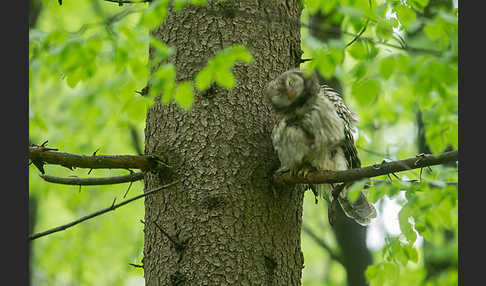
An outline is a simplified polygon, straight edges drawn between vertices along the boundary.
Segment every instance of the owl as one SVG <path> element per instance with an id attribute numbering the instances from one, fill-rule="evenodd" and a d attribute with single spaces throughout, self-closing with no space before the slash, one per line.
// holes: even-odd
<path id="1" fill-rule="evenodd" d="M 279 120 L 272 132 L 272 142 L 280 160 L 281 166 L 277 172 L 289 172 L 293 175 L 306 176 L 309 172 L 328 170 L 338 171 L 361 167 L 361 163 L 357 153 L 352 133 L 355 125 L 358 121 L 357 115 L 348 108 L 337 93 L 327 86 L 321 86 L 315 73 L 308 75 L 296 68 L 283 73 L 268 84 L 265 93 L 275 111 L 279 116 Z M 361 225 L 367 225 L 376 215 L 376 210 L 361 191 L 354 203 L 348 199 L 348 188 L 352 183 L 343 183 L 335 186 L 329 184 L 309 185 L 316 198 L 323 197 L 329 202 L 329 217 L 331 224 L 333 219 L 333 202 L 338 201 L 346 215 Z"/>

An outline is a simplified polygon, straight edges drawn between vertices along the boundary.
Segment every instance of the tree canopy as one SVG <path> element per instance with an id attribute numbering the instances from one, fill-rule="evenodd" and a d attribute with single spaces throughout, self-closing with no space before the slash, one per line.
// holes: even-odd
<path id="1" fill-rule="evenodd" d="M 90 155 L 143 153 L 143 133 L 147 108 L 156 100 L 166 103 L 173 101 L 186 110 L 190 110 L 194 100 L 194 91 L 204 91 L 215 85 L 230 89 L 236 84 L 231 68 L 238 62 L 252 63 L 253 57 L 244 45 L 233 45 L 214 55 L 193 81 L 178 81 L 175 66 L 164 61 L 175 51 L 149 34 L 166 18 L 170 1 L 176 10 L 191 5 L 206 5 L 206 0 L 103 1 L 99 0 L 73 1 L 43 1 L 37 24 L 29 29 L 29 136 L 31 143 L 36 144 L 49 140 L 48 145 L 65 152 Z M 360 117 L 356 144 L 364 166 L 413 157 L 420 153 L 438 154 L 458 148 L 458 12 L 457 2 L 447 0 L 340 0 L 304 0 L 301 21 L 302 61 L 301 68 L 308 71 L 315 70 L 325 78 L 337 77 L 342 83 L 344 100 Z M 368 198 L 378 206 L 378 217 L 373 224 L 383 243 L 373 249 L 373 264 L 365 272 L 370 285 L 457 285 L 458 187 L 457 164 L 418 169 L 361 181 L 352 187 L 358 191 L 366 184 L 371 185 L 366 190 Z M 140 265 L 143 246 L 143 204 L 140 199 L 106 215 L 32 242 L 33 260 L 32 285 L 80 284 L 85 285 L 143 285 L 143 269 L 129 264 Z M 46 183 L 32 164 L 29 168 L 29 197 L 36 202 L 34 233 L 60 225 L 111 205 L 114 199 L 121 202 L 129 185 L 70 186 Z M 313 195 L 306 193 L 303 223 L 326 244 L 327 250 L 305 231 L 302 236 L 305 265 L 301 285 L 345 285 L 346 276 L 339 258 L 339 250 L 331 231 L 322 204 L 315 206 Z M 46 174 L 61 177 L 102 177 L 128 175 L 129 170 L 70 169 L 46 164 Z M 311 36 L 310 28 L 339 35 L 326 41 Z M 310 26 L 309 17 L 319 12 L 329 18 L 321 25 Z M 143 193 L 143 184 L 139 181 L 130 183 L 129 196 Z M 262 11 L 262 19 L 274 24 L 286 20 L 280 15 L 267 15 Z M 383 217 L 392 201 L 400 209 L 395 218 Z M 435 271 L 433 261 L 447 261 L 447 266 Z M 243 10 L 231 10 L 228 15 L 248 16 Z M 387 220 L 397 225 L 400 231 L 390 231 Z M 153 57 L 149 66 L 149 46 Z"/>

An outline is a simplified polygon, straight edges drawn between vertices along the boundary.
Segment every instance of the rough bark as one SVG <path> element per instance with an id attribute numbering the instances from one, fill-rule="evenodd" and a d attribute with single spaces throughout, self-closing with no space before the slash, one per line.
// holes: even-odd
<path id="1" fill-rule="evenodd" d="M 144 268 L 146 285 L 300 285 L 303 257 L 300 246 L 303 193 L 298 187 L 272 186 L 272 174 L 280 165 L 273 150 L 270 137 L 275 120 L 268 103 L 264 100 L 263 91 L 267 82 L 285 70 L 295 67 L 301 55 L 299 18 L 302 11 L 297 0 L 242 0 L 221 2 L 209 1 L 207 6 L 199 7 L 190 6 L 179 12 L 170 11 L 164 23 L 153 34 L 176 50 L 170 60 L 177 68 L 177 80 L 193 80 L 209 59 L 219 51 L 233 44 L 245 44 L 255 59 L 251 64 L 237 64 L 233 69 L 237 85 L 230 90 L 215 86 L 205 93 L 196 93 L 194 107 L 186 113 L 174 104 L 164 105 L 157 103 L 148 111 L 145 130 L 146 142 L 145 153 L 165 157 L 173 172 L 159 175 L 150 172 L 145 179 L 145 188 L 149 189 L 180 178 L 181 184 L 145 199 L 145 225 Z"/>
<path id="2" fill-rule="evenodd" d="M 368 285 L 364 274 L 366 269 L 372 262 L 372 256 L 366 245 L 366 236 L 367 228 L 356 223 L 351 219 L 347 218 L 339 204 L 336 204 L 336 217 L 332 228 L 339 246 L 341 255 L 346 272 L 347 282 L 348 286 L 357 286 Z M 342 34 L 335 32 L 340 30 L 340 23 L 334 23 L 331 11 L 328 15 L 318 12 L 310 17 L 311 35 L 323 41 L 327 41 L 333 38 L 339 38 Z M 322 82 L 327 84 L 341 94 L 343 90 L 340 81 L 335 77 L 327 79 L 321 78 Z"/>

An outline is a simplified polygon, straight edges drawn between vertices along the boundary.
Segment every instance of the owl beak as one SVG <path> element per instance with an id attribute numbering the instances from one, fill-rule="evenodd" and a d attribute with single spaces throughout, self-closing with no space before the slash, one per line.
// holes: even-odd
<path id="1" fill-rule="evenodd" d="M 295 99 L 296 95 L 297 94 L 290 92 L 292 93 L 288 93 L 288 99 L 292 101 Z"/>

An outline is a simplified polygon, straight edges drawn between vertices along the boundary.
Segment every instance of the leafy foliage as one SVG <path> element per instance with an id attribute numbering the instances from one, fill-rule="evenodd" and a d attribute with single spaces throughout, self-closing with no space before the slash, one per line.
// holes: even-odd
<path id="1" fill-rule="evenodd" d="M 236 61 L 242 61 L 248 63 L 252 61 L 252 56 L 243 45 L 235 45 L 221 51 L 208 62 L 207 66 L 198 73 L 195 80 L 198 90 L 203 91 L 209 88 L 212 83 L 215 82 L 221 86 L 227 88 L 232 88 L 235 84 L 235 79 L 231 71 L 232 66 L 234 65 Z"/>
<path id="2" fill-rule="evenodd" d="M 29 31 L 29 135 L 32 143 L 40 143 L 47 139 L 55 147 L 67 152 L 89 154 L 101 146 L 100 153 L 122 154 L 134 152 L 129 130 L 133 128 L 142 134 L 147 109 L 158 95 L 163 104 L 173 102 L 185 110 L 191 110 L 198 92 L 203 92 L 213 84 L 230 89 L 237 83 L 231 69 L 237 62 L 250 63 L 253 57 L 243 45 L 234 45 L 222 50 L 209 60 L 193 81 L 178 81 L 175 67 L 167 61 L 173 53 L 171 48 L 150 35 L 149 31 L 159 25 L 168 14 L 166 0 L 155 1 L 151 3 L 119 6 L 108 2 L 92 0 L 87 1 L 67 1 L 60 6 L 54 1 L 45 1 L 37 27 Z M 324 41 L 311 37 L 306 24 L 302 29 L 303 58 L 312 58 L 302 68 L 318 71 L 326 80 L 336 76 L 343 83 L 346 102 L 360 115 L 357 143 L 364 166 L 381 160 L 409 157 L 417 154 L 416 111 L 421 110 L 427 144 L 434 153 L 458 147 L 457 102 L 458 69 L 457 10 L 447 1 L 410 0 L 406 1 L 380 0 L 305 0 L 302 22 L 306 23 L 312 13 L 323 13 L 338 27 L 340 36 Z M 401 179 L 422 180 L 420 184 L 394 180 L 389 184 L 375 184 L 366 191 L 369 199 L 379 206 L 385 197 L 394 198 L 402 207 L 397 218 L 400 235 L 388 235 L 382 248 L 376 251 L 374 262 L 365 273 L 371 285 L 457 285 L 457 185 L 445 183 L 457 181 L 457 169 L 448 167 L 435 167 L 431 170 L 409 171 Z M 143 215 L 143 203 L 136 202 L 112 214 L 34 242 L 34 284 L 81 284 L 122 285 L 131 279 L 142 279 L 142 271 L 127 265 L 142 260 L 143 232 L 139 220 Z M 31 167 L 29 171 L 30 197 L 41 201 L 34 233 L 61 224 L 111 204 L 114 197 L 121 197 L 126 190 L 125 186 L 103 186 L 81 188 L 46 184 L 37 175 L 38 171 Z M 323 261 L 317 246 L 303 238 L 306 261 L 303 285 L 322 285 L 322 278 L 330 285 L 344 285 L 345 271 L 341 265 L 331 261 Z M 306 201 L 304 220 L 322 230 L 320 234 L 336 249 L 336 244 L 322 216 L 322 212 Z M 452 265 L 435 276 L 428 275 L 427 262 L 435 259 L 448 261 Z M 60 167 L 46 166 L 48 174 L 60 176 L 87 176 L 86 170 L 69 171 Z M 172 2 L 176 9 L 183 9 L 187 4 L 204 5 L 206 0 L 177 0 Z M 127 172 L 111 170 L 95 170 L 91 173 L 100 176 L 118 175 Z M 355 199 L 364 181 L 355 185 L 348 194 Z M 130 193 L 141 192 L 143 184 L 135 183 Z M 140 96 L 136 92 L 150 86 L 147 96 Z M 425 240 L 430 250 L 426 255 L 421 239 Z M 152 59 L 148 59 L 149 46 L 152 50 Z M 329 27 L 324 23 L 319 28 L 324 30 Z M 322 271 L 325 267 L 332 275 Z"/>
<path id="3" fill-rule="evenodd" d="M 426 142 L 432 153 L 440 153 L 449 148 L 454 149 L 458 148 L 457 101 L 457 9 L 445 1 L 371 1 L 350 0 L 346 1 L 306 1 L 302 21 L 309 21 L 310 14 L 323 13 L 329 25 L 335 17 L 343 20 L 338 23 L 341 36 L 322 42 L 312 36 L 307 28 L 302 30 L 303 58 L 312 58 L 311 62 L 305 64 L 306 69 L 316 69 L 326 80 L 336 76 L 343 84 L 345 101 L 360 115 L 359 133 L 357 141 L 363 165 L 370 165 L 385 159 L 396 159 L 413 156 L 418 153 L 416 115 L 421 110 Z M 375 184 L 366 190 L 369 200 L 380 205 L 384 196 L 392 198 L 402 206 L 397 216 L 400 235 L 387 235 L 383 248 L 376 254 L 374 264 L 365 272 L 370 285 L 456 285 L 457 281 L 457 185 L 445 183 L 457 181 L 457 170 L 449 167 L 435 167 L 432 170 L 408 171 L 401 179 L 422 180 L 420 184 L 402 181 L 390 177 L 378 178 L 393 182 Z M 430 260 L 439 257 L 451 265 L 438 276 L 428 275 Z M 433 256 L 421 256 L 421 248 L 425 247 L 419 239 L 424 239 Z M 316 29 L 320 32 L 328 31 L 337 33 L 324 23 Z M 352 198 L 357 191 L 352 187 L 348 194 Z M 452 238 L 445 239 L 445 233 L 453 233 Z M 356 189 L 361 189 L 363 182 L 358 182 Z M 361 150 L 375 151 L 370 153 Z"/>

